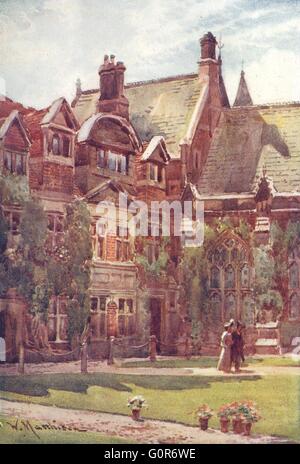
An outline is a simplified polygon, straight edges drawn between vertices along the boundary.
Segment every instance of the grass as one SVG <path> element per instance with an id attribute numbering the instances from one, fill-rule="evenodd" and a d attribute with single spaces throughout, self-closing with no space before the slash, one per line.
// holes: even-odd
<path id="1" fill-rule="evenodd" d="M 218 361 L 218 357 L 212 357 L 202 356 L 197 358 L 193 358 L 189 360 L 185 359 L 159 359 L 153 363 L 148 360 L 135 361 L 123 362 L 120 367 L 122 368 L 133 367 L 144 367 L 167 368 L 207 368 L 216 367 Z M 246 359 L 246 364 L 245 362 L 244 367 L 254 364 L 261 366 L 290 367 L 296 367 L 300 366 L 300 360 L 295 360 L 289 357 L 268 357 L 264 358 L 250 358 Z"/>
<path id="2" fill-rule="evenodd" d="M 41 430 L 45 422 L 31 420 L 29 427 L 27 420 L 24 424 L 20 418 L 18 422 L 17 431 L 15 428 L 17 423 L 17 419 L 13 417 L 0 417 L 0 444 L 123 444 L 128 443 L 128 440 L 124 440 L 118 437 L 105 435 L 95 432 L 90 432 L 45 430 Z M 32 431 L 30 427 L 34 428 L 34 432 Z M 133 440 L 129 443 L 135 443 Z"/>
<path id="3" fill-rule="evenodd" d="M 146 399 L 149 407 L 143 411 L 144 417 L 196 425 L 196 418 L 192 412 L 201 404 L 206 403 L 216 411 L 224 403 L 243 400 L 251 400 L 256 402 L 262 416 L 261 421 L 254 425 L 254 431 L 263 434 L 281 436 L 300 441 L 299 404 L 300 394 L 300 377 L 286 374 L 267 376 L 236 377 L 164 376 L 139 376 L 118 374 L 102 373 L 100 374 L 75 374 L 29 375 L 9 377 L 0 377 L 1 397 L 17 401 L 24 401 L 67 408 L 81 409 L 124 414 L 128 414 L 127 401 L 131 395 L 142 394 Z M 211 426 L 218 428 L 218 419 L 214 416 L 211 421 Z"/>

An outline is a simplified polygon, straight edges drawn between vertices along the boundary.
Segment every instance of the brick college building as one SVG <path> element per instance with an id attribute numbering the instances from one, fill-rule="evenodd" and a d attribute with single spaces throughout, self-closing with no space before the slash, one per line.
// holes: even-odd
<path id="1" fill-rule="evenodd" d="M 300 259 L 296 250 L 289 255 L 288 298 L 284 301 L 280 321 L 271 317 L 259 322 L 252 293 L 254 269 L 251 244 L 267 244 L 270 239 L 270 226 L 275 221 L 299 220 L 300 207 L 300 104 L 254 105 L 242 70 L 235 104 L 230 107 L 222 75 L 222 56 L 216 56 L 217 41 L 210 32 L 200 39 L 201 55 L 197 73 L 154 80 L 124 84 L 125 65 L 106 55 L 99 69 L 100 87 L 94 90 L 82 90 L 78 80 L 75 98 L 71 105 L 62 97 L 41 111 L 25 107 L 7 98 L 0 100 L 0 170 L 27 178 L 32 196 L 40 198 L 49 218 L 49 235 L 57 244 L 63 232 L 62 223 L 65 205 L 78 198 L 87 203 L 92 219 L 91 231 L 93 243 L 92 283 L 90 287 L 92 331 L 90 355 L 96 358 L 105 355 L 107 344 L 107 305 L 112 299 L 116 304 L 116 332 L 123 342 L 122 354 L 129 355 L 138 354 L 129 347 L 145 340 L 151 332 L 162 341 L 161 353 L 174 353 L 174 347 L 186 329 L 184 319 L 186 312 L 181 296 L 180 274 L 177 269 L 181 254 L 179 239 L 172 239 L 168 248 L 169 262 L 167 269 L 159 279 L 145 277 L 135 260 L 135 242 L 126 234 L 109 235 L 96 233 L 97 205 L 101 200 L 116 201 L 121 191 L 131 199 L 146 201 L 200 200 L 204 202 L 206 224 L 226 216 L 237 222 L 243 218 L 251 228 L 251 243 L 230 231 L 220 234 L 210 258 L 210 299 L 223 322 L 232 317 L 244 320 L 251 331 L 252 351 L 259 353 L 278 353 L 291 345 L 292 337 L 300 335 Z M 68 349 L 66 330 L 68 322 L 62 297 L 51 300 L 48 322 L 48 335 L 51 346 Z M 18 312 L 18 299 L 8 296 L 0 302 L 1 330 L 8 347 L 13 344 L 17 332 L 22 330 L 23 321 Z M 5 214 L 10 226 L 10 241 L 17 235 L 20 212 L 19 205 L 5 206 Z M 160 239 L 149 238 L 146 245 L 149 262 L 156 261 Z M 218 351 L 218 339 L 214 330 L 202 346 L 202 353 Z"/>

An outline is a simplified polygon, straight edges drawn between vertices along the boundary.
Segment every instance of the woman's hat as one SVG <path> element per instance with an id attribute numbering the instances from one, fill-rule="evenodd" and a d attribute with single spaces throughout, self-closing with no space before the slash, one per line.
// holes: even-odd
<path id="1" fill-rule="evenodd" d="M 225 323 L 224 326 L 225 329 L 229 328 L 231 324 L 229 323 Z"/>

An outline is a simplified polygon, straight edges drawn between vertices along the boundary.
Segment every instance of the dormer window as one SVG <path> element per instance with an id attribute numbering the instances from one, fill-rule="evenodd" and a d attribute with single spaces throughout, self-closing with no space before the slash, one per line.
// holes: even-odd
<path id="1" fill-rule="evenodd" d="M 67 135 L 63 135 L 55 133 L 52 138 L 51 149 L 53 155 L 58 156 L 63 156 L 67 159 L 70 155 L 70 148 L 71 146 L 70 139 Z"/>
<path id="2" fill-rule="evenodd" d="M 116 171 L 116 164 L 117 166 L 116 159 L 116 154 L 109 151 L 108 156 L 108 168 L 112 171 Z"/>
<path id="3" fill-rule="evenodd" d="M 105 151 L 101 149 L 102 150 L 98 150 L 97 155 L 97 163 L 98 167 L 103 168 L 105 168 L 106 164 L 106 156 Z"/>
<path id="4" fill-rule="evenodd" d="M 54 134 L 52 140 L 52 151 L 54 155 L 60 155 L 60 140 L 58 135 L 56 134 Z"/>
<path id="5" fill-rule="evenodd" d="M 67 157 L 69 156 L 70 148 L 70 141 L 68 137 L 67 136 L 63 136 L 63 148 L 62 152 L 63 156 Z"/>
<path id="6" fill-rule="evenodd" d="M 100 168 L 107 168 L 112 171 L 117 172 L 121 174 L 128 175 L 128 159 L 126 155 L 109 151 L 107 152 L 101 148 L 97 153 L 97 166 Z"/>
<path id="7" fill-rule="evenodd" d="M 163 166 L 152 163 L 150 165 L 150 175 L 149 173 L 150 180 L 160 183 L 163 183 L 165 180 L 165 170 Z"/>
<path id="8" fill-rule="evenodd" d="M 157 173 L 158 169 L 157 171 L 157 165 L 155 165 L 151 163 L 150 166 L 150 180 L 157 181 L 158 171 Z"/>

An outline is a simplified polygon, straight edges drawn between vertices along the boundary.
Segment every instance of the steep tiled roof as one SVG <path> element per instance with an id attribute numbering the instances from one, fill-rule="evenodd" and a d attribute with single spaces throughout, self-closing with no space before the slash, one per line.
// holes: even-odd
<path id="1" fill-rule="evenodd" d="M 0 100 L 0 118 L 5 118 L 14 110 L 18 110 L 20 113 L 25 114 L 32 110 L 34 108 L 29 108 L 24 106 L 20 103 L 14 101 L 6 97 L 1 97 Z"/>
<path id="2" fill-rule="evenodd" d="M 198 184 L 198 188 L 201 195 L 211 194 L 240 193 L 254 192 L 258 181 L 261 177 L 264 165 L 268 176 L 272 181 L 277 192 L 300 192 L 300 103 L 281 105 L 233 108 L 224 110 L 218 126 L 214 133 L 213 139 L 205 166 Z"/>
<path id="3" fill-rule="evenodd" d="M 185 135 L 198 99 L 199 99 L 202 87 L 197 74 L 189 74 L 189 75 L 170 77 L 168 78 L 125 85 L 125 94 L 129 101 L 130 120 L 143 140 L 150 140 L 153 135 L 163 135 L 166 141 L 168 147 L 168 151 L 174 156 L 178 155 L 179 151 L 179 142 Z M 99 96 L 99 90 L 84 91 L 77 101 L 74 107 L 75 114 L 80 123 L 83 122 L 96 111 L 96 107 Z"/>
<path id="4" fill-rule="evenodd" d="M 34 156 L 38 156 L 42 154 L 43 143 L 41 127 L 40 124 L 43 118 L 48 112 L 48 108 L 40 110 L 34 110 L 25 115 L 24 120 L 32 141 L 32 144 L 30 148 L 30 155 L 34 157 Z"/>

